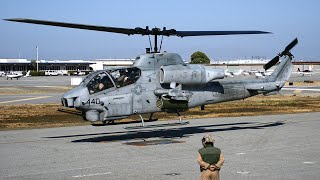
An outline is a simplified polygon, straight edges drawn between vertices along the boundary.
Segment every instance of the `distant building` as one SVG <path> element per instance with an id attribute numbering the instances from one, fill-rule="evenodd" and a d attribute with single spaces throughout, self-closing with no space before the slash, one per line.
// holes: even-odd
<path id="1" fill-rule="evenodd" d="M 121 66 L 129 66 L 133 65 L 134 61 L 134 59 L 94 59 L 96 60 L 91 60 L 89 61 L 94 63 L 89 66 L 95 71 L 98 70 L 102 70 L 108 68 L 108 67 Z"/>
<path id="2" fill-rule="evenodd" d="M 81 60 L 69 60 L 65 61 L 57 60 L 49 60 L 51 61 L 45 60 L 40 60 L 39 59 L 38 64 L 39 71 L 51 70 L 64 71 L 75 71 L 79 70 L 84 71 L 89 71 L 90 69 L 89 65 L 94 64 L 94 62 Z M 8 72 L 17 71 L 26 71 L 32 69 L 32 62 L 26 59 L 0 59 L 0 71 Z"/>
<path id="3" fill-rule="evenodd" d="M 213 61 L 211 64 L 229 65 L 240 65 L 238 64 L 245 65 L 261 65 L 265 64 L 271 60 L 272 59 L 238 59 L 236 60 L 227 60 L 217 61 Z"/>
<path id="4" fill-rule="evenodd" d="M 97 59 L 93 60 L 88 60 L 90 61 L 84 60 L 40 60 L 38 61 L 38 65 L 39 71 L 51 70 L 62 71 L 78 71 L 76 70 L 85 71 L 94 70 L 94 71 L 98 70 L 102 70 L 108 68 L 108 67 L 121 66 L 129 66 L 133 65 L 134 61 L 134 59 Z M 32 63 L 30 60 L 24 59 L 0 59 L 0 71 L 6 72 L 19 71 L 26 71 L 32 69 Z"/>
<path id="5" fill-rule="evenodd" d="M 25 71 L 30 69 L 31 63 L 31 62 L 26 59 L 0 59 L 0 71 L 6 72 L 9 71 Z"/>
<path id="6" fill-rule="evenodd" d="M 39 71 L 52 70 L 57 70 L 76 71 L 78 70 L 83 71 L 89 71 L 90 69 L 89 65 L 94 64 L 94 62 L 82 60 L 63 60 L 65 61 L 57 60 L 49 60 L 51 61 L 45 60 L 40 60 L 39 63 Z"/>
<path id="7" fill-rule="evenodd" d="M 270 61 L 270 59 L 238 59 L 236 60 L 225 60 L 215 61 L 211 62 L 210 66 L 214 66 L 216 68 L 222 68 L 226 70 L 227 69 L 231 71 L 236 71 L 241 69 L 247 71 L 259 70 L 263 69 L 263 65 Z"/>
<path id="8" fill-rule="evenodd" d="M 97 59 L 93 60 L 39 60 L 38 63 L 39 71 L 51 70 L 60 71 L 87 71 L 94 70 L 92 71 L 101 70 L 116 66 L 132 66 L 134 63 L 134 59 Z M 209 65 L 218 68 L 228 69 L 232 71 L 237 69 L 248 70 L 263 70 L 263 65 L 270 61 L 270 59 L 239 59 L 237 60 L 213 61 Z M 0 72 L 25 71 L 32 69 L 32 64 L 30 60 L 24 59 L 0 59 Z M 294 72 L 299 70 L 301 71 L 308 70 L 316 72 L 320 72 L 320 62 L 316 62 L 310 61 L 308 62 L 300 60 L 293 61 L 294 67 Z M 275 67 L 271 68 L 274 69 Z"/>
<path id="9" fill-rule="evenodd" d="M 210 66 L 215 66 L 213 67 L 219 68 L 228 69 L 232 71 L 241 69 L 250 71 L 251 70 L 262 70 L 264 64 L 268 63 L 271 59 L 239 59 L 237 60 L 231 60 L 215 61 L 211 62 Z M 297 72 L 298 70 L 303 71 L 307 70 L 316 72 L 320 72 L 320 62 L 316 61 L 308 61 L 298 60 L 294 60 L 293 63 L 294 67 L 293 72 Z M 275 68 L 277 66 L 275 66 L 271 68 L 271 70 Z"/>

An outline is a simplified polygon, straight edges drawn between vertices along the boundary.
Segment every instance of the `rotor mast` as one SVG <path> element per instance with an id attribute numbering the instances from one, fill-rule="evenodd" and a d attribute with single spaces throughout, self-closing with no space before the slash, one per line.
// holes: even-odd
<path id="1" fill-rule="evenodd" d="M 162 28 L 164 29 L 162 31 L 161 29 L 156 27 L 149 30 L 148 26 L 147 25 L 145 29 L 138 27 L 133 30 L 137 31 L 133 34 L 149 35 L 147 36 L 153 35 L 154 37 L 153 49 L 152 50 L 151 41 L 150 44 L 152 52 L 150 53 L 159 53 L 158 42 L 158 36 L 165 36 L 163 35 L 169 36 L 174 34 L 169 34 L 171 33 L 166 30 L 166 27 Z M 176 31 L 172 29 L 171 32 L 175 32 Z M 150 42 L 150 39 L 149 40 Z"/>
<path id="2" fill-rule="evenodd" d="M 157 40 L 157 36 L 159 35 L 154 35 L 154 52 L 152 53 L 158 53 Z"/>

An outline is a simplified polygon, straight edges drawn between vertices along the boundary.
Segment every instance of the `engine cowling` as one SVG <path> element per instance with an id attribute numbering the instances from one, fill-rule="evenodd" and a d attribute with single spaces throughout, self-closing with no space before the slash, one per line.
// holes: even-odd
<path id="1" fill-rule="evenodd" d="M 202 65 L 192 64 L 183 65 L 179 64 L 180 65 L 174 65 L 164 66 L 160 68 L 160 83 L 163 84 L 168 84 L 173 82 L 186 85 L 198 85 L 205 84 L 213 80 L 218 79 L 223 79 L 224 77 L 224 70 L 222 69 L 218 69 Z"/>

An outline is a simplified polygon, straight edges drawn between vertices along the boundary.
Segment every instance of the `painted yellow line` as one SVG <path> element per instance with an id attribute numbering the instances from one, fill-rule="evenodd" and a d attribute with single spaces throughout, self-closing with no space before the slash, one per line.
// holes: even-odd
<path id="1" fill-rule="evenodd" d="M 28 98 L 15 100 L 7 101 L 0 102 L 0 104 L 3 104 L 15 102 L 27 101 L 31 100 L 40 99 L 52 97 L 53 96 L 42 96 L 38 97 Z"/>

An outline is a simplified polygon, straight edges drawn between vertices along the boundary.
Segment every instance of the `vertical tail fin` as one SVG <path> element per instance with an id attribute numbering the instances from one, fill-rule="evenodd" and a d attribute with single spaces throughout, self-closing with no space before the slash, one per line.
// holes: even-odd
<path id="1" fill-rule="evenodd" d="M 287 45 L 285 49 L 270 61 L 266 64 L 264 65 L 264 69 L 267 70 L 280 61 L 280 57 L 284 57 L 284 59 L 282 61 L 274 71 L 270 77 L 268 79 L 269 82 L 273 82 L 277 81 L 284 85 L 284 84 L 289 78 L 291 74 L 293 67 L 293 65 L 291 61 L 293 57 L 293 56 L 290 52 L 291 49 L 297 44 L 298 44 L 298 40 L 296 37 L 291 43 Z"/>
<path id="2" fill-rule="evenodd" d="M 288 56 L 287 55 L 277 67 L 271 75 L 271 76 L 268 77 L 268 81 L 274 82 L 275 81 L 287 81 L 289 78 L 293 69 L 293 65 L 291 61 L 292 57 Z"/>
<path id="3" fill-rule="evenodd" d="M 32 75 L 30 75 L 30 71 L 31 70 L 27 71 L 26 75 L 23 77 L 28 77 Z"/>

